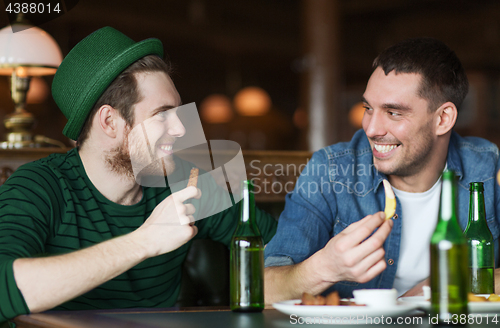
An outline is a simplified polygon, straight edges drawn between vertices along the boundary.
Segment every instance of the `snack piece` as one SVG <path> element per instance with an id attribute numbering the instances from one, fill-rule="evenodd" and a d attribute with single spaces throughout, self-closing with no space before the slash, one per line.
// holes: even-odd
<path id="1" fill-rule="evenodd" d="M 311 294 L 304 292 L 302 295 L 302 300 L 301 304 L 304 305 L 314 305 L 315 303 L 315 297 Z"/>
<path id="2" fill-rule="evenodd" d="M 314 305 L 326 305 L 326 298 L 324 296 L 320 295 L 319 295 L 315 297 L 315 301 Z"/>
<path id="3" fill-rule="evenodd" d="M 187 186 L 187 187 L 192 186 L 197 187 L 197 183 L 198 179 L 199 169 L 197 168 L 192 168 L 190 172 L 189 180 Z"/>
<path id="4" fill-rule="evenodd" d="M 392 187 L 389 182 L 385 179 L 383 181 L 385 192 L 385 207 L 384 211 L 386 218 L 387 219 L 385 220 L 390 219 L 394 216 L 396 208 L 396 200 L 394 192 L 392 189 Z"/>
<path id="5" fill-rule="evenodd" d="M 334 291 L 326 296 L 326 305 L 332 305 L 337 306 L 335 305 L 340 305 L 340 297 L 338 293 L 338 291 Z"/>
<path id="6" fill-rule="evenodd" d="M 302 295 L 301 303 L 296 305 L 315 305 L 338 306 L 366 306 L 363 304 L 357 304 L 349 300 L 341 300 L 338 291 L 334 291 L 325 297 L 321 295 L 314 296 L 314 295 L 304 292 Z"/>
<path id="7" fill-rule="evenodd" d="M 490 294 L 489 298 L 488 296 L 488 301 L 493 302 L 500 302 L 500 296 L 496 294 Z"/>
<path id="8" fill-rule="evenodd" d="M 486 302 L 487 300 L 487 298 L 485 297 L 476 295 L 472 293 L 468 293 L 468 301 L 471 302 Z M 492 295 L 494 295 L 493 293 Z"/>
<path id="9" fill-rule="evenodd" d="M 480 296 L 472 293 L 468 293 L 468 301 L 471 302 L 500 302 L 500 296 L 496 294 L 491 293 L 488 297 L 484 296 Z"/>

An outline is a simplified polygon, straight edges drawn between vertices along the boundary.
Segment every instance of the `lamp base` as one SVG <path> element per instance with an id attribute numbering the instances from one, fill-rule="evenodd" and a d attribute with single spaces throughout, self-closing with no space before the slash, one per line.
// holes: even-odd
<path id="1" fill-rule="evenodd" d="M 11 132 L 7 134 L 7 140 L 0 143 L 0 148 L 5 149 L 31 148 L 35 147 L 39 147 L 43 146 L 38 142 L 34 142 L 32 134 L 26 131 L 18 131 L 16 132 Z"/>
<path id="2" fill-rule="evenodd" d="M 66 147 L 62 142 L 38 135 L 34 136 L 32 132 L 33 128 L 35 125 L 35 119 L 33 115 L 25 110 L 24 106 L 26 102 L 26 95 L 29 89 L 30 77 L 24 76 L 19 76 L 17 70 L 12 71 L 11 88 L 12 98 L 16 106 L 15 110 L 12 114 L 6 115 L 3 122 L 7 132 L 6 136 L 8 140 L 0 142 L 0 149 L 36 148 L 41 147 L 51 146 Z"/>
<path id="3" fill-rule="evenodd" d="M 33 136 L 30 131 L 35 124 L 35 119 L 33 115 L 20 106 L 17 106 L 15 111 L 11 114 L 7 115 L 4 120 L 4 125 L 8 132 L 6 135 L 7 140 L 0 143 L 0 148 L 6 149 L 13 148 L 38 147 L 33 140 Z"/>
<path id="4" fill-rule="evenodd" d="M 32 142 L 18 142 L 14 143 L 6 141 L 2 141 L 4 142 L 0 142 L 0 149 L 12 149 L 31 148 L 39 148 L 45 146 L 42 144 L 31 141 Z"/>
<path id="5" fill-rule="evenodd" d="M 28 132 L 22 131 L 24 132 L 12 132 L 7 134 L 7 141 L 0 142 L 0 149 L 13 149 L 30 148 L 53 147 L 57 147 L 64 148 L 68 147 L 64 143 L 57 140 L 51 139 L 41 135 L 36 135 L 34 136 Z"/>

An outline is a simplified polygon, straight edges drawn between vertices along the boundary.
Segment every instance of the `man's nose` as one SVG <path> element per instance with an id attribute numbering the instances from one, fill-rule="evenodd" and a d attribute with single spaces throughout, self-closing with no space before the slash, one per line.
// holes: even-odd
<path id="1" fill-rule="evenodd" d="M 365 119 L 365 132 L 368 137 L 371 137 L 382 136 L 386 134 L 386 132 L 383 115 L 383 111 L 377 111 L 375 109 L 371 115 L 365 114 L 364 121 Z"/>
<path id="2" fill-rule="evenodd" d="M 184 136 L 186 131 L 184 126 L 181 121 L 177 115 L 173 115 L 170 119 L 168 123 L 167 133 L 171 136 L 177 137 L 181 137 Z"/>

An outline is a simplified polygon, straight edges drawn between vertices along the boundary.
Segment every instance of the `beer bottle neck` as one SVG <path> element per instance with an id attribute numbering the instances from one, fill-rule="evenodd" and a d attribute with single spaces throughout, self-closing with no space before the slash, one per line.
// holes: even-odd
<path id="1" fill-rule="evenodd" d="M 470 207 L 469 220 L 475 222 L 486 221 L 485 212 L 484 200 L 484 196 L 482 192 L 474 191 L 472 193 L 471 191 Z"/>
<path id="2" fill-rule="evenodd" d="M 242 183 L 241 193 L 240 210 L 240 219 L 234 235 L 245 236 L 261 236 L 260 232 L 256 223 L 255 215 L 256 217 L 253 188 L 252 181 L 247 180 Z"/>
<path id="3" fill-rule="evenodd" d="M 442 177 L 443 183 L 442 181 L 441 199 L 438 222 L 435 230 L 431 238 L 431 244 L 441 243 L 443 241 L 447 241 L 453 244 L 465 244 L 466 242 L 463 232 L 458 222 L 456 208 L 455 179 L 455 174 L 451 171 L 444 171 Z"/>
<path id="4" fill-rule="evenodd" d="M 449 221 L 456 218 L 455 207 L 455 203 L 454 190 L 453 181 L 449 179 L 443 179 L 442 185 L 441 198 L 439 218 L 440 221 Z"/>
<path id="5" fill-rule="evenodd" d="M 242 195 L 240 209 L 240 223 L 249 224 L 253 223 L 255 215 L 254 195 L 252 189 L 248 184 L 249 183 L 244 182 L 242 186 Z"/>

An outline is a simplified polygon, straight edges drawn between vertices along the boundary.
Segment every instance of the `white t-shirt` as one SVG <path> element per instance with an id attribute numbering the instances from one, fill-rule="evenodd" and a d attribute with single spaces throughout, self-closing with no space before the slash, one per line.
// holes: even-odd
<path id="1" fill-rule="evenodd" d="M 402 206 L 402 214 L 400 218 L 402 221 L 402 232 L 398 266 L 393 287 L 397 289 L 399 297 L 418 283 L 430 276 L 430 240 L 436 226 L 438 216 L 441 190 L 441 177 L 430 190 L 422 193 L 412 193 L 403 191 L 393 188 Z"/>

